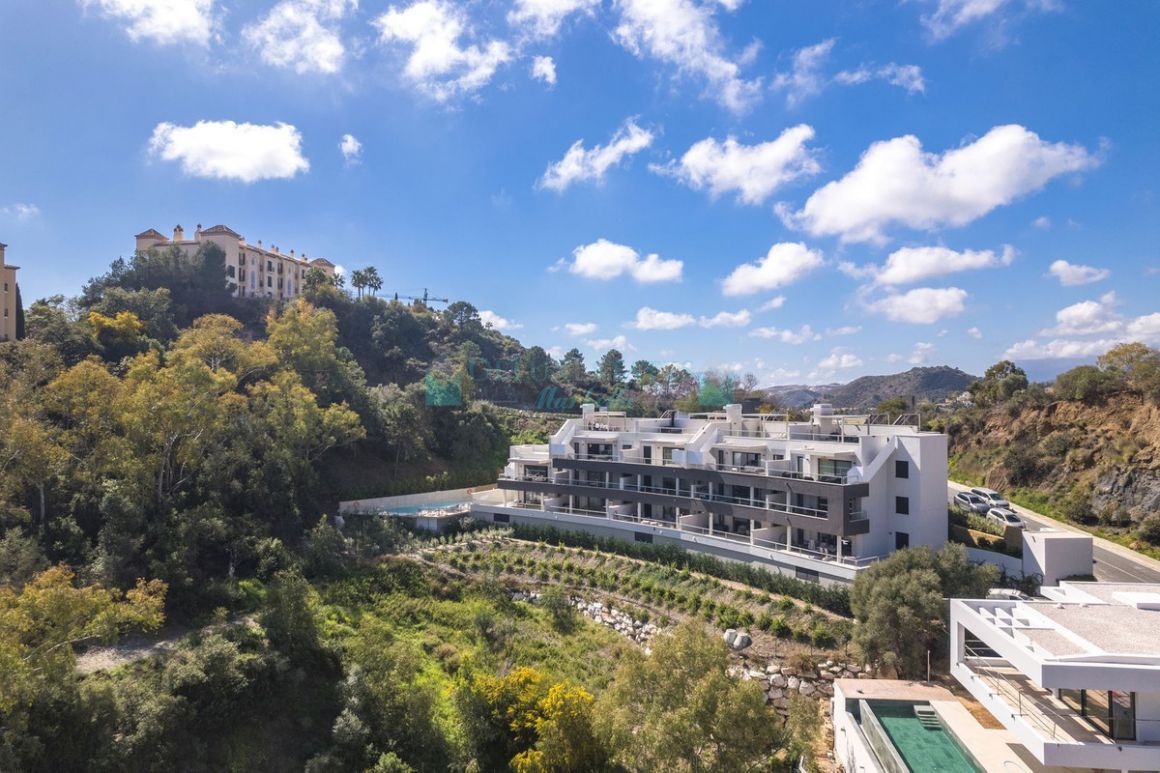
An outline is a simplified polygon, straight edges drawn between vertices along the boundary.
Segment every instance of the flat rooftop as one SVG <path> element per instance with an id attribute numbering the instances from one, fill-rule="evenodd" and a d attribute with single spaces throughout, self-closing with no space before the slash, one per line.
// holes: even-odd
<path id="1" fill-rule="evenodd" d="M 994 603 L 981 601 L 968 603 L 1000 630 L 1022 643 L 1041 659 L 1066 659 L 1085 656 L 1128 655 L 1160 659 L 1160 584 L 1138 583 L 1082 583 L 1062 582 L 1058 588 L 1044 590 L 1052 596 L 1047 600 Z"/>

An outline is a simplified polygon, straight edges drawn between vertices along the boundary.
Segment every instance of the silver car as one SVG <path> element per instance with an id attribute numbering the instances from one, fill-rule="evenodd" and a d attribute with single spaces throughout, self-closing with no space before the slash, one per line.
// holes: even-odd
<path id="1" fill-rule="evenodd" d="M 996 507 L 988 510 L 987 515 L 988 519 L 996 522 L 1005 527 L 1009 527 L 1021 529 L 1026 528 L 1026 523 L 1018 514 L 1008 508 Z"/>
<path id="2" fill-rule="evenodd" d="M 987 513 L 991 506 L 981 497 L 970 492 L 961 492 L 956 494 L 953 501 L 956 508 L 964 512 L 971 512 L 983 514 Z"/>
<path id="3" fill-rule="evenodd" d="M 977 495 L 986 501 L 991 508 L 1009 508 L 1011 503 L 995 490 L 983 487 L 979 487 L 970 489 L 970 493 Z"/>

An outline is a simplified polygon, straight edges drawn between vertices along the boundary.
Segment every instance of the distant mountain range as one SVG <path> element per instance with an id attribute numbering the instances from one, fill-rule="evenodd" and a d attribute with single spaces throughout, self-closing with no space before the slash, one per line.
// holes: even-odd
<path id="1" fill-rule="evenodd" d="M 937 402 L 960 393 L 977 377 L 950 366 L 916 367 L 901 373 L 878 376 L 865 376 L 844 384 L 804 385 L 780 385 L 764 390 L 786 407 L 795 408 L 806 407 L 816 402 L 828 402 L 839 408 L 871 409 L 884 400 L 895 397 L 913 398 L 917 401 L 929 400 Z"/>

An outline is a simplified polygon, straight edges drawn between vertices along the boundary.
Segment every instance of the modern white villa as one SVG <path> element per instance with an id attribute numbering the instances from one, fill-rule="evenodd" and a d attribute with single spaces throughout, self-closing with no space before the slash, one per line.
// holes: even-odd
<path id="1" fill-rule="evenodd" d="M 789 575 L 826 584 L 850 582 L 859 570 L 900 547 L 923 545 L 940 548 L 946 540 L 947 438 L 941 433 L 920 431 L 916 425 L 879 423 L 879 417 L 835 415 L 829 405 L 815 405 L 807 422 L 776 414 L 743 414 L 741 405 L 728 405 L 720 412 L 697 414 L 670 413 L 660 418 L 635 418 L 585 404 L 580 417 L 567 419 L 546 445 L 513 446 L 497 490 L 475 498 L 474 516 L 494 522 L 545 525 L 644 542 L 675 544 L 731 559 L 754 562 Z"/>
<path id="2" fill-rule="evenodd" d="M 1057 588 L 1043 588 L 1046 600 L 1022 601 L 994 600 L 951 600 L 951 673 L 1042 765 L 1113 770 L 1160 771 L 1160 584 L 1124 584 L 1062 581 Z"/>

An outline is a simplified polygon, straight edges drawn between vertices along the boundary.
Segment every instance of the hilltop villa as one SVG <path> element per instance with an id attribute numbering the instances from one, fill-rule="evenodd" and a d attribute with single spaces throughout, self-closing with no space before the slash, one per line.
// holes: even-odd
<path id="1" fill-rule="evenodd" d="M 670 413 L 661 418 L 635 418 L 585 405 L 580 417 L 566 420 L 547 445 L 514 445 L 497 490 L 476 497 L 472 510 L 475 517 L 497 523 L 537 524 L 650 543 L 667 543 L 760 565 L 799 578 L 828 584 L 850 582 L 859 570 L 899 548 L 920 545 L 942 547 L 947 535 L 947 436 L 920 430 L 916 425 L 879 423 L 883 417 L 834 415 L 830 405 L 815 405 L 809 421 L 793 421 L 781 414 L 743 414 L 741 405 L 728 405 L 720 412 L 698 414 Z"/>
<path id="2" fill-rule="evenodd" d="M 7 245 L 0 243 L 0 341 L 17 339 L 17 320 L 18 314 L 16 273 L 19 267 L 5 264 L 5 252 Z"/>
<path id="3" fill-rule="evenodd" d="M 256 245 L 249 245 L 242 236 L 225 225 L 216 225 L 204 230 L 199 223 L 192 240 L 186 240 L 181 225 L 175 226 L 171 240 L 153 228 L 136 235 L 136 251 L 143 252 L 153 249 L 167 249 L 174 246 L 181 248 L 187 255 L 192 255 L 206 242 L 216 243 L 225 252 L 226 272 L 233 294 L 237 297 L 263 297 L 283 299 L 295 298 L 301 294 L 303 281 L 309 268 L 317 268 L 328 276 L 334 276 L 336 265 L 324 258 L 307 259 L 306 254 L 296 255 L 294 250 L 284 255 L 276 245 L 266 250 L 259 239 Z"/>

